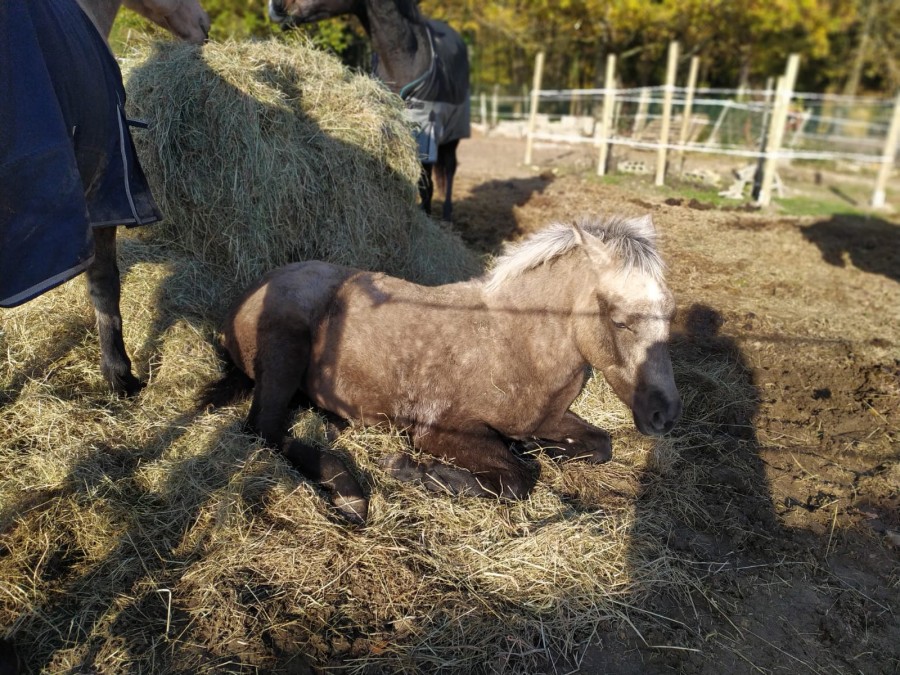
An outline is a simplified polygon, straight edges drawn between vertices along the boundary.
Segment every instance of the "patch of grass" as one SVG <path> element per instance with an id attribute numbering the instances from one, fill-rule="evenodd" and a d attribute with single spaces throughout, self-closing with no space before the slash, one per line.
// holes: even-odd
<path id="1" fill-rule="evenodd" d="M 725 198 L 718 194 L 720 188 L 708 187 L 703 187 L 693 184 L 676 182 L 671 185 L 660 188 L 663 193 L 669 196 L 689 200 L 695 200 L 702 203 L 712 205 L 718 208 L 733 206 L 739 203 L 738 201 Z"/>
<path id="2" fill-rule="evenodd" d="M 772 201 L 777 205 L 782 213 L 793 216 L 811 216 L 850 215 L 868 215 L 868 210 L 839 200 L 831 200 L 805 196 L 785 198 L 776 198 Z"/>
<path id="3" fill-rule="evenodd" d="M 603 185 L 616 186 L 622 185 L 632 180 L 635 177 L 625 174 L 607 174 L 603 176 L 597 176 L 595 172 L 593 171 L 587 175 L 587 181 L 595 182 Z"/>

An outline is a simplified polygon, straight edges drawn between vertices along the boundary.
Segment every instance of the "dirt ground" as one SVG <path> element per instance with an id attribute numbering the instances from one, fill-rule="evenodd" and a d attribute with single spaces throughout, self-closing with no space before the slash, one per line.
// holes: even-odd
<path id="1" fill-rule="evenodd" d="M 453 226 L 474 249 L 488 254 L 542 226 L 588 213 L 653 216 L 679 309 L 672 335 L 673 367 L 685 405 L 682 422 L 663 439 L 637 434 L 626 409 L 595 377 L 573 407 L 587 419 L 609 411 L 615 458 L 602 466 L 538 458 L 540 482 L 529 499 L 513 503 L 433 494 L 388 478 L 377 467 L 378 458 L 406 446 L 398 430 L 351 428 L 334 442 L 371 491 L 370 523 L 362 531 L 336 521 L 321 493 L 242 429 L 250 402 L 202 414 L 195 410 L 195 392 L 220 374 L 212 342 L 228 284 L 197 261 L 136 237 L 123 237 L 120 251 L 126 336 L 138 372 L 149 384 L 137 398 L 112 397 L 99 377 L 93 315 L 79 279 L 3 317 L 0 420 L 0 623 L 30 673 L 430 673 L 741 674 L 745 673 L 900 674 L 900 216 L 891 214 L 791 217 L 779 210 L 708 204 L 697 189 L 653 187 L 651 176 L 593 176 L 591 156 L 560 146 L 536 146 L 534 166 L 523 166 L 524 141 L 477 137 L 461 143 Z M 798 170 L 789 185 L 811 201 L 855 193 L 864 180 L 825 173 L 804 183 Z M 316 443 L 328 441 L 326 425 L 313 411 L 301 411 L 291 433 Z"/>
<path id="2" fill-rule="evenodd" d="M 532 168 L 523 165 L 523 141 L 478 137 L 461 144 L 455 196 L 455 226 L 469 243 L 487 253 L 546 223 L 588 212 L 651 214 L 660 233 L 679 312 L 673 343 L 673 358 L 729 358 L 746 373 L 746 386 L 757 403 L 755 413 L 726 429 L 758 475 L 743 475 L 723 462 L 709 474 L 720 479 L 699 487 L 709 512 L 723 514 L 713 523 L 687 523 L 668 534 L 668 548 L 685 553 L 685 565 L 706 565 L 705 584 L 685 599 L 660 595 L 636 630 L 599 634 L 579 666 L 583 673 L 859 672 L 900 673 L 900 475 L 900 220 L 890 215 L 796 218 L 740 206 L 725 210 L 652 187 L 652 177 L 594 179 L 583 155 L 569 148 L 537 145 Z M 826 177 L 820 189 L 838 193 L 845 184 L 840 177 Z M 717 463 L 699 447 L 682 461 Z"/>

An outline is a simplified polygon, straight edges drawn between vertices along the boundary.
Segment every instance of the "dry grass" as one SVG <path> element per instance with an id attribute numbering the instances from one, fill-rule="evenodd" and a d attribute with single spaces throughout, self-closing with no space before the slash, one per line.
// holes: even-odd
<path id="1" fill-rule="evenodd" d="M 240 432 L 247 404 L 202 414 L 193 413 L 194 395 L 219 372 L 212 345 L 216 322 L 238 286 L 285 253 L 326 257 L 433 281 L 469 270 L 472 259 L 451 235 L 417 214 L 411 184 L 417 170 L 394 150 L 408 145 L 394 105 L 377 87 L 339 70 L 326 58 L 267 44 L 207 46 L 202 53 L 182 46 L 154 47 L 147 63 L 131 65 L 131 95 L 149 91 L 139 112 L 156 120 L 148 151 L 161 153 L 146 163 L 171 224 L 155 230 L 150 240 L 126 239 L 121 248 L 126 344 L 147 387 L 136 399 L 109 396 L 98 373 L 96 338 L 80 278 L 3 316 L 0 348 L 8 356 L 0 367 L 0 618 L 32 669 L 45 672 L 150 673 L 304 672 L 305 662 L 356 672 L 534 672 L 572 669 L 597 630 L 633 626 L 651 593 L 682 597 L 694 582 L 663 542 L 678 521 L 698 522 L 711 517 L 695 489 L 708 465 L 686 466 L 682 455 L 697 449 L 740 466 L 743 456 L 724 445 L 716 430 L 753 410 L 744 373 L 725 357 L 714 363 L 684 360 L 677 373 L 687 404 L 685 434 L 655 442 L 636 435 L 627 411 L 599 377 L 592 380 L 575 409 L 614 433 L 616 458 L 608 465 L 557 464 L 537 454 L 541 478 L 530 499 L 517 503 L 439 496 L 393 481 L 376 467 L 378 457 L 407 446 L 397 429 L 350 428 L 335 443 L 371 492 L 370 521 L 365 529 L 350 528 L 333 514 L 320 493 L 254 438 Z M 346 100 L 362 98 L 381 105 L 387 120 L 364 131 L 347 114 L 371 114 Z M 293 433 L 319 442 L 324 439 L 323 423 L 314 412 L 299 412 Z M 268 142 L 272 153 L 251 169 L 242 163 L 248 149 Z M 323 144 L 313 152 L 288 128 L 294 123 Z M 322 98 L 331 94 L 345 106 L 315 117 Z M 249 120 L 264 135 L 241 141 Z M 193 93 L 179 89 L 189 76 L 201 79 Z M 364 143 L 376 128 L 375 146 L 361 151 L 352 137 Z M 211 142 L 200 135 L 222 127 L 224 135 Z M 235 61 L 257 64 L 239 74 Z M 336 80 L 334 89 L 309 79 Z M 378 172 L 381 160 L 395 169 Z"/>
<path id="2" fill-rule="evenodd" d="M 127 340 L 149 385 L 136 400 L 120 400 L 106 394 L 95 367 L 95 347 L 80 279 L 6 315 L 2 347 L 11 356 L 0 373 L 5 399 L 0 416 L 0 500 L 3 554 L 0 558 L 0 618 L 33 666 L 56 672 L 85 667 L 100 672 L 288 672 L 303 660 L 357 672 L 529 672 L 571 668 L 595 630 L 633 623 L 650 593 L 684 594 L 691 581 L 662 543 L 674 521 L 708 517 L 689 480 L 680 486 L 684 448 L 715 448 L 716 411 L 738 375 L 725 364 L 680 367 L 678 377 L 687 392 L 692 435 L 652 442 L 634 433 L 629 414 L 601 379 L 593 379 L 575 407 L 584 416 L 612 430 L 617 443 L 615 461 L 600 467 L 573 462 L 559 464 L 537 455 L 542 477 L 530 499 L 516 504 L 439 496 L 393 481 L 376 467 L 377 457 L 407 445 L 402 435 L 391 429 L 351 428 L 336 441 L 336 450 L 352 460 L 372 494 L 369 526 L 360 530 L 346 525 L 331 512 L 321 494 L 254 438 L 240 432 L 247 404 L 200 415 L 191 413 L 194 393 L 218 372 L 211 342 L 218 299 L 194 294 L 192 281 L 215 274 L 209 265 L 128 240 L 124 248 L 126 316 L 134 319 Z M 293 433 L 321 442 L 324 424 L 313 412 L 299 412 Z"/>
<path id="3" fill-rule="evenodd" d="M 400 100 L 371 78 L 351 73 L 334 58 L 297 39 L 290 44 L 274 41 L 210 43 L 201 48 L 171 41 L 139 45 L 123 66 L 129 99 L 129 115 L 150 122 L 150 129 L 134 134 L 143 165 L 166 221 L 149 232 L 156 239 L 214 264 L 245 285 L 273 267 L 298 259 L 324 259 L 340 264 L 379 270 L 426 283 L 445 282 L 469 275 L 476 269 L 475 260 L 455 234 L 425 216 L 415 203 L 420 166 Z"/>

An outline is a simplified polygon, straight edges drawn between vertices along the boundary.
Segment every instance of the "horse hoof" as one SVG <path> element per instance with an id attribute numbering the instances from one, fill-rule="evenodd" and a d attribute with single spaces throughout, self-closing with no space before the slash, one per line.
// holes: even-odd
<path id="1" fill-rule="evenodd" d="M 383 470 L 394 478 L 402 482 L 407 482 L 422 478 L 423 474 L 422 466 L 410 457 L 402 453 L 395 453 L 386 456 L 378 460 L 378 466 Z"/>
<path id="2" fill-rule="evenodd" d="M 130 371 L 123 375 L 111 374 L 106 378 L 113 392 L 120 396 L 127 397 L 133 397 L 140 393 L 145 386 L 145 384 L 135 377 Z"/>
<path id="3" fill-rule="evenodd" d="M 333 505 L 339 513 L 352 523 L 361 526 L 366 525 L 368 510 L 368 500 L 363 497 L 355 496 L 335 495 L 332 500 Z"/>
<path id="4" fill-rule="evenodd" d="M 608 436 L 607 436 L 599 442 L 595 444 L 588 454 L 587 461 L 598 464 L 605 463 L 611 460 L 612 456 L 612 439 Z"/>

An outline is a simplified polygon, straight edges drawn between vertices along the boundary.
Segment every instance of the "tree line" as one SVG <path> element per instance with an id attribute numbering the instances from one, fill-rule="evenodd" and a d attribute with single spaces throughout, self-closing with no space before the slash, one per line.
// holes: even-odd
<path id="1" fill-rule="evenodd" d="M 681 44 L 681 58 L 701 57 L 700 83 L 713 87 L 763 86 L 768 78 L 782 73 L 789 53 L 800 53 L 802 60 L 797 89 L 804 91 L 832 92 L 853 95 L 866 93 L 893 94 L 900 86 L 900 2 L 896 0 L 493 0 L 420 0 L 423 13 L 444 20 L 461 32 L 470 48 L 473 89 L 519 93 L 530 85 L 535 53 L 545 51 L 545 88 L 583 88 L 603 86 L 606 56 L 616 53 L 619 82 L 625 86 L 657 85 L 663 81 L 668 42 L 677 39 Z M 213 21 L 212 38 L 280 35 L 281 31 L 267 20 L 265 0 L 202 0 Z M 350 66 L 367 69 L 371 57 L 364 34 L 355 18 L 343 17 L 298 29 L 319 45 L 336 53 Z M 138 18 L 122 13 L 114 37 L 119 43 L 127 39 L 127 30 L 143 25 Z"/>

